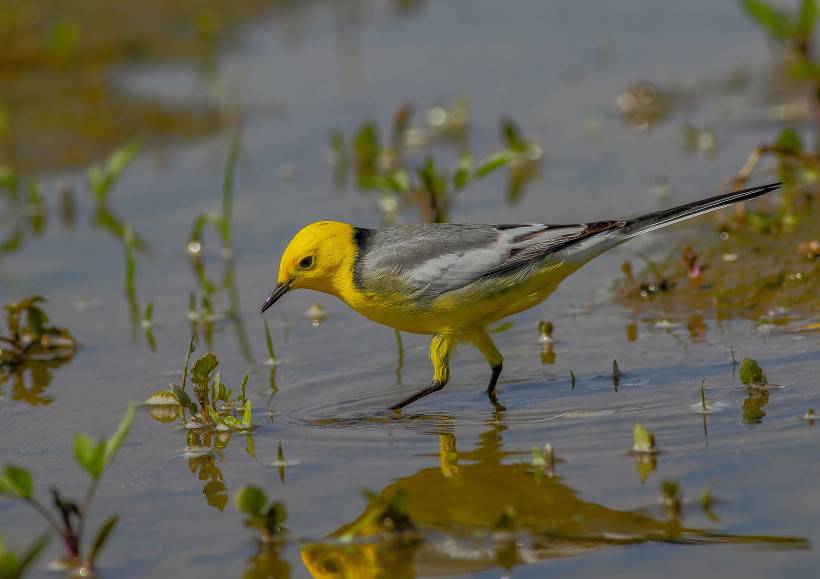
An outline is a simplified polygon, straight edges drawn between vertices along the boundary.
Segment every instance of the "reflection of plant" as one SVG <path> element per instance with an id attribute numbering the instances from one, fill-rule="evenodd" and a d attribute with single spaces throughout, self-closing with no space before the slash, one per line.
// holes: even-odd
<path id="1" fill-rule="evenodd" d="M 235 496 L 236 509 L 247 516 L 244 521 L 245 526 L 252 528 L 259 532 L 261 540 L 268 543 L 280 542 L 287 531 L 283 526 L 287 516 L 284 506 L 278 500 L 269 504 L 268 499 L 264 491 L 254 486 L 246 486 L 239 489 Z"/>
<path id="2" fill-rule="evenodd" d="M 34 360 L 60 360 L 72 357 L 76 348 L 76 340 L 66 329 L 48 325 L 48 317 L 40 306 L 46 301 L 43 297 L 35 295 L 5 305 L 7 336 L 0 335 L 0 366 L 16 367 Z"/>
<path id="3" fill-rule="evenodd" d="M 244 522 L 245 526 L 254 529 L 259 533 L 258 550 L 256 554 L 249 562 L 249 566 L 244 575 L 245 579 L 260 579 L 264 578 L 279 579 L 287 579 L 290 575 L 291 569 L 289 563 L 281 558 L 280 552 L 287 530 L 283 525 L 286 520 L 287 516 L 284 506 L 278 501 L 269 504 L 268 499 L 264 491 L 254 486 L 244 486 L 235 495 L 234 502 L 237 510 L 246 516 Z"/>
<path id="4" fill-rule="evenodd" d="M 19 555 L 6 547 L 0 538 L 0 579 L 21 579 L 27 572 L 30 567 L 43 551 L 48 542 L 48 535 L 41 535 L 35 542 L 24 554 Z"/>
<path id="5" fill-rule="evenodd" d="M 413 535 L 416 528 L 409 515 L 408 495 L 400 489 L 388 497 L 364 489 L 363 494 L 368 503 L 365 513 L 340 536 L 342 542 L 350 541 L 359 536 L 367 536 L 381 533 L 391 537 L 400 538 L 408 534 Z"/>
<path id="6" fill-rule="evenodd" d="M 217 458 L 222 456 L 221 451 L 226 448 L 231 438 L 231 432 L 204 432 L 188 431 L 186 453 L 197 454 L 188 459 L 188 466 L 191 473 L 197 474 L 199 480 L 205 482 L 202 492 L 205 496 L 208 504 L 220 510 L 224 509 L 228 500 L 227 489 L 222 471 L 217 465 Z"/>
<path id="7" fill-rule="evenodd" d="M 102 523 L 90 547 L 84 548 L 84 530 L 100 479 L 109 466 L 131 428 L 136 410 L 131 405 L 111 438 L 102 438 L 96 441 L 84 434 L 76 434 L 74 440 L 74 457 L 76 462 L 91 478 L 82 505 L 64 497 L 56 488 L 51 490 L 58 517 L 54 516 L 34 495 L 33 479 L 29 470 L 7 463 L 0 479 L 0 494 L 27 504 L 38 512 L 61 538 L 65 549 L 62 562 L 70 569 L 76 570 L 86 576 L 92 573 L 96 559 L 118 521 L 118 516 L 111 516 Z"/>

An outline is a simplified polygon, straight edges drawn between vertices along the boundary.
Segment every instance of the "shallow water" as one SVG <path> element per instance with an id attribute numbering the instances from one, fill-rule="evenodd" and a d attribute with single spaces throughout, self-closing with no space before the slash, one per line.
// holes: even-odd
<path id="1" fill-rule="evenodd" d="M 269 314 L 278 361 L 272 398 L 260 305 L 272 285 L 278 252 L 301 225 L 323 217 L 375 227 L 382 221 L 375 197 L 334 188 L 326 157 L 328 130 L 339 127 L 348 135 L 367 117 L 386 127 L 396 106 L 409 100 L 420 110 L 469 97 L 471 146 L 479 157 L 502 147 L 496 120 L 508 113 L 544 148 L 543 174 L 516 204 L 505 203 L 503 171 L 459 196 L 449 217 L 463 222 L 582 221 L 621 216 L 710 194 L 736 172 L 753 146 L 774 136 L 771 124 L 762 122 L 770 59 L 764 40 L 734 3 L 691 2 L 668 5 L 635 1 L 593 7 L 521 1 L 513 7 L 466 2 L 416 3 L 406 12 L 378 2 L 311 3 L 277 8 L 244 25 L 217 57 L 215 80 L 184 61 L 125 67 L 115 77 L 120 89 L 173 103 L 197 103 L 214 92 L 245 113 L 234 213 L 235 283 L 239 317 L 216 322 L 212 345 L 224 379 L 233 386 L 249 368 L 256 421 L 253 457 L 242 434 L 204 459 L 185 455 L 186 433 L 176 423 L 161 424 L 143 409 L 95 504 L 96 519 L 117 511 L 123 519 L 101 561 L 104 577 L 240 576 L 255 552 L 251 534 L 223 498 L 245 484 L 258 484 L 287 507 L 290 538 L 282 553 L 292 577 L 453 575 L 539 577 L 546 575 L 789 577 L 814 575 L 820 504 L 816 491 L 818 427 L 799 418 L 817 402 L 818 334 L 762 333 L 752 320 L 705 321 L 705 331 L 690 335 L 685 318 L 662 321 L 616 304 L 612 287 L 622 261 L 644 251 L 663 255 L 678 242 L 718 235 L 702 223 L 652 235 L 604 255 L 566 281 L 548 303 L 512 318 L 513 327 L 494 336 L 506 359 L 498 396 L 508 410 L 497 415 L 482 392 L 490 371 L 469 347 L 456 354 L 449 386 L 394 417 L 383 409 L 430 379 L 425 337 L 405 335 L 401 363 L 393 331 L 362 319 L 328 296 L 291 293 Z M 82 346 L 71 362 L 52 371 L 46 406 L 16 400 L 10 384 L 0 385 L 0 459 L 32 468 L 41 494 L 54 483 L 77 495 L 85 481 L 71 462 L 71 433 L 105 434 L 112 431 L 126 406 L 177 379 L 191 327 L 186 315 L 189 292 L 199 290 L 185 250 L 193 216 L 219 206 L 222 169 L 232 134 L 214 127 L 212 135 L 145 150 L 112 193 L 111 210 L 129 222 L 150 247 L 138 256 L 137 290 L 141 305 L 154 301 L 156 352 L 128 316 L 121 241 L 94 226 L 80 171 L 43 172 L 42 181 L 53 207 L 57 190 L 68 183 L 78 190 L 78 222 L 68 230 L 52 215 L 44 232 L 0 260 L 0 301 L 41 292 L 54 322 L 74 330 Z M 331 536 L 366 511 L 362 487 L 387 495 L 402 487 L 426 539 L 423 546 L 393 550 L 374 544 L 340 547 Z M 613 113 L 613 98 L 638 79 L 696 94 L 646 134 L 635 134 Z M 746 412 L 730 350 L 759 360 L 774 384 L 765 407 Z M 715 125 L 721 148 L 715 158 L 683 155 L 677 138 L 683 122 Z M 20 546 L 37 535 L 43 525 L 21 506 L 0 501 L 0 534 Z M 654 431 L 662 452 L 644 483 L 629 452 L 636 420 Z M 518 512 L 518 554 L 488 537 L 493 525 L 509 504 Z M 659 502 L 661 480 L 678 480 L 684 493 L 683 522 L 673 521 Z M 702 87 L 719 82 L 740 64 L 748 67 L 754 82 L 740 94 L 715 94 Z M 530 449 L 551 443 L 559 459 L 552 479 L 529 472 Z M 704 376 L 708 398 L 724 407 L 705 418 L 691 409 Z M 537 322 L 545 318 L 555 323 L 554 358 L 538 341 Z M 712 481 L 717 500 L 712 520 L 698 506 L 700 491 Z M 218 279 L 225 265 L 208 238 L 205 266 Z M 328 317 L 316 327 L 305 313 L 314 302 L 326 307 Z M 660 200 L 653 186 L 660 177 L 669 181 L 673 198 Z M 794 538 L 796 542 L 750 541 L 750 536 Z M 218 313 L 231 307 L 224 291 L 215 302 Z M 611 373 L 613 359 L 624 372 L 616 388 Z M 398 216 L 408 223 L 419 218 L 411 207 Z M 637 323 L 637 340 L 628 339 L 629 324 Z"/>

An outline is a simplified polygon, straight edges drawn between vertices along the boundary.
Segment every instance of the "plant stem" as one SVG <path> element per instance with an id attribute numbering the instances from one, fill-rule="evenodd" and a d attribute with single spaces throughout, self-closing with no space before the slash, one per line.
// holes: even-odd
<path id="1" fill-rule="evenodd" d="M 90 510 L 91 504 L 101 477 L 93 478 L 92 479 L 89 485 L 80 510 L 80 520 L 78 526 L 77 534 L 78 556 L 81 549 L 80 549 L 83 537 L 85 524 Z"/>

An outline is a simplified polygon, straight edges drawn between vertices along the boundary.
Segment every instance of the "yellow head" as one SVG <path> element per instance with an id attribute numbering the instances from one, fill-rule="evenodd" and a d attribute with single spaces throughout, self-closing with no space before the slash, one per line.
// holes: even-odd
<path id="1" fill-rule="evenodd" d="M 262 313 L 290 289 L 304 288 L 338 295 L 337 288 L 342 287 L 352 274 L 353 263 L 356 253 L 354 238 L 354 228 L 348 224 L 331 221 L 319 221 L 306 226 L 295 235 L 288 245 L 281 259 L 276 286 L 262 306 Z"/>

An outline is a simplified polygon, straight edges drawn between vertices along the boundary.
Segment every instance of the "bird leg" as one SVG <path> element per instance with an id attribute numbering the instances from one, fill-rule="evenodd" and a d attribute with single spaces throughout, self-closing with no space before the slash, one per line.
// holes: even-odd
<path id="1" fill-rule="evenodd" d="M 431 385 L 418 391 L 412 395 L 390 407 L 391 410 L 398 410 L 434 392 L 441 390 L 447 384 L 449 377 L 449 364 L 450 354 L 454 345 L 455 340 L 452 336 L 437 334 L 432 337 L 430 348 L 430 355 L 431 361 L 434 367 L 434 379 Z"/>
<path id="2" fill-rule="evenodd" d="M 503 367 L 503 357 L 494 344 L 489 336 L 484 329 L 480 329 L 469 336 L 472 342 L 482 354 L 491 366 L 491 377 L 487 389 L 487 394 L 490 401 L 498 410 L 505 410 L 506 408 L 498 402 L 495 392 L 496 386 Z"/>

